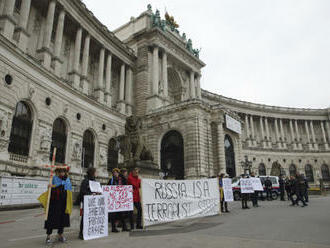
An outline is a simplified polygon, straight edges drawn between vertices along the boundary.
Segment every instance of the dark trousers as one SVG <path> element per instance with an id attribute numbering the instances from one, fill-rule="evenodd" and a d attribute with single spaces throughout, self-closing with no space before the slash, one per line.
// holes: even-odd
<path id="1" fill-rule="evenodd" d="M 309 202 L 308 194 L 308 190 L 307 189 L 304 193 L 304 198 L 305 202 Z"/>
<path id="2" fill-rule="evenodd" d="M 127 230 L 126 224 L 124 216 L 124 213 L 120 212 L 116 212 L 114 213 L 110 213 L 109 215 L 110 223 L 111 221 L 112 230 L 115 230 L 116 228 L 116 221 L 118 220 L 120 221 L 122 225 L 122 229 L 125 230 Z"/>
<path id="3" fill-rule="evenodd" d="M 257 207 L 258 205 L 258 193 L 259 195 L 258 191 L 255 191 L 255 192 L 251 194 L 251 200 L 254 207 Z"/>
<path id="4" fill-rule="evenodd" d="M 244 209 L 248 208 L 247 204 L 248 198 L 248 194 L 241 194 L 241 197 L 242 201 L 241 199 L 242 203 L 242 209 Z"/>
<path id="5" fill-rule="evenodd" d="M 266 196 L 267 200 L 272 200 L 272 190 L 270 189 L 266 189 Z"/>
<path id="6" fill-rule="evenodd" d="M 299 205 L 299 201 L 301 201 L 305 207 L 305 205 L 307 205 L 304 200 L 304 197 L 303 192 L 298 192 L 296 201 L 294 202 L 298 205 Z"/>
<path id="7" fill-rule="evenodd" d="M 84 216 L 82 214 L 81 219 L 80 226 L 80 230 L 79 235 L 83 235 L 83 220 Z"/>
<path id="8" fill-rule="evenodd" d="M 284 188 L 280 188 L 280 200 L 282 201 L 286 200 L 284 198 Z"/>
<path id="9" fill-rule="evenodd" d="M 227 202 L 224 201 L 224 199 L 220 201 L 221 205 L 221 212 L 224 212 L 224 209 L 227 213 L 228 211 L 228 206 Z"/>
<path id="10" fill-rule="evenodd" d="M 58 232 L 56 232 L 60 235 L 63 234 L 64 231 L 64 227 L 60 227 L 62 228 L 58 228 Z M 46 234 L 49 235 L 51 235 L 53 230 L 52 228 L 47 228 Z"/>
<path id="11" fill-rule="evenodd" d="M 286 192 L 288 200 L 291 200 L 291 190 L 286 190 Z"/>
<path id="12" fill-rule="evenodd" d="M 141 203 L 139 202 L 134 202 L 134 205 L 137 210 L 136 226 L 138 227 L 142 227 L 142 212 Z"/>

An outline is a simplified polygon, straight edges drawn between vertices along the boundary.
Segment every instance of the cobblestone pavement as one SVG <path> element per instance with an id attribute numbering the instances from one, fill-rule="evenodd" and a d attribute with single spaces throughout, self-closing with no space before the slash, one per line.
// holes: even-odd
<path id="1" fill-rule="evenodd" d="M 223 215 L 177 222 L 150 227 L 146 230 L 127 233 L 110 234 L 109 237 L 90 241 L 82 241 L 77 238 L 79 223 L 79 212 L 76 208 L 71 218 L 71 228 L 65 230 L 65 234 L 69 241 L 64 244 L 56 242 L 47 247 L 77 247 L 81 248 L 88 247 L 108 247 L 112 246 L 129 248 L 134 247 L 161 247 L 168 248 L 210 247 L 243 248 L 257 247 L 278 248 L 330 248 L 330 197 L 312 197 L 308 207 L 291 207 L 289 202 L 273 201 L 260 201 L 260 208 L 253 208 L 246 210 L 240 209 L 240 202 L 229 203 L 230 212 Z M 0 233 L 1 247 L 24 247 L 29 248 L 44 247 L 45 233 L 43 229 L 43 220 L 42 209 L 32 209 L 28 210 L 0 211 Z"/>

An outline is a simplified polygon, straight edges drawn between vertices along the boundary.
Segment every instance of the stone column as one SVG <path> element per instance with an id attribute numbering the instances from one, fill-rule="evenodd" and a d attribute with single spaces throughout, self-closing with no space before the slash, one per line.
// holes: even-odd
<path id="1" fill-rule="evenodd" d="M 324 144 L 325 150 L 329 150 L 329 145 L 328 145 L 325 133 L 324 124 L 322 120 L 320 123 L 321 126 L 322 136 Z"/>
<path id="2" fill-rule="evenodd" d="M 315 149 L 318 150 L 318 144 L 317 144 L 314 130 L 313 121 L 310 121 L 310 126 L 312 137 L 313 142 L 314 146 Z"/>
<path id="3" fill-rule="evenodd" d="M 47 16 L 46 23 L 44 31 L 43 46 L 41 50 L 39 51 L 41 54 L 41 59 L 42 63 L 45 68 L 50 69 L 51 59 L 52 55 L 50 50 L 50 46 L 51 38 L 53 27 L 54 17 L 56 2 L 56 0 L 51 0 L 49 3 Z"/>
<path id="4" fill-rule="evenodd" d="M 153 50 L 153 56 L 152 77 L 152 91 L 153 95 L 158 95 L 159 91 L 159 49 L 158 47 L 154 47 Z"/>
<path id="5" fill-rule="evenodd" d="M 312 146 L 311 142 L 310 135 L 308 127 L 308 124 L 306 120 L 305 121 L 305 128 L 307 136 L 307 141 L 308 139 L 307 143 L 310 150 L 312 150 Z"/>
<path id="6" fill-rule="evenodd" d="M 132 85 L 133 87 L 132 69 L 129 67 L 128 66 L 126 73 L 126 88 L 125 101 L 127 104 L 127 114 L 130 116 L 132 113 L 132 103 L 133 105 L 132 96 Z"/>
<path id="7" fill-rule="evenodd" d="M 250 124 L 251 130 L 252 142 L 253 146 L 256 146 L 256 138 L 254 130 L 254 126 L 253 117 L 254 116 L 250 115 Z"/>
<path id="8" fill-rule="evenodd" d="M 274 121 L 275 127 L 276 141 L 277 144 L 279 149 L 280 148 L 281 150 L 282 146 L 281 145 L 279 132 L 277 119 L 275 117 Z"/>
<path id="9" fill-rule="evenodd" d="M 295 120 L 295 126 L 297 141 L 297 148 L 302 149 L 302 145 L 300 141 L 300 135 L 298 127 L 298 122 L 299 121 Z"/>
<path id="10" fill-rule="evenodd" d="M 89 83 L 87 77 L 89 61 L 89 57 L 90 41 L 90 36 L 88 33 L 85 38 L 84 45 L 83 55 L 82 62 L 82 75 L 81 79 L 82 83 L 83 93 L 87 95 L 88 93 Z"/>
<path id="11" fill-rule="evenodd" d="M 106 72 L 106 79 L 105 94 L 105 98 L 108 106 L 111 107 L 112 105 L 112 97 L 111 90 L 112 72 L 112 55 L 109 53 L 107 57 Z"/>
<path id="12" fill-rule="evenodd" d="M 286 149 L 287 147 L 285 139 L 283 124 L 283 123 L 282 119 L 279 119 L 280 123 L 280 128 L 282 143 L 283 148 Z"/>
<path id="13" fill-rule="evenodd" d="M 245 124 L 246 132 L 247 140 L 246 138 L 249 148 L 251 145 L 251 139 L 249 125 L 248 119 L 248 115 L 246 113 L 245 115 Z"/>
<path id="14" fill-rule="evenodd" d="M 97 86 L 95 90 L 95 95 L 99 103 L 104 103 L 104 87 L 103 83 L 104 79 L 104 68 L 105 52 L 105 48 L 102 47 L 100 50 L 99 58 L 98 73 L 98 77 Z"/>
<path id="15" fill-rule="evenodd" d="M 292 121 L 290 118 L 289 123 L 291 136 L 293 149 L 297 149 L 295 138 L 293 127 Z"/>
<path id="16" fill-rule="evenodd" d="M 268 119 L 266 116 L 264 120 L 266 129 L 268 143 L 268 147 L 271 148 L 272 147 L 270 134 L 269 129 L 268 123 Z"/>
<path id="17" fill-rule="evenodd" d="M 167 62 L 167 54 L 164 50 L 162 60 L 162 71 L 163 87 L 164 97 L 167 98 L 168 96 L 168 79 Z"/>
<path id="18" fill-rule="evenodd" d="M 27 29 L 26 31 L 29 16 L 31 3 L 31 0 L 23 0 L 21 3 L 20 16 L 19 23 L 19 27 L 14 31 L 17 32 L 18 38 L 18 47 L 25 52 L 26 52 L 27 45 L 29 36 L 31 36 L 27 33 Z"/>
<path id="19" fill-rule="evenodd" d="M 79 69 L 80 57 L 81 45 L 82 33 L 82 29 L 83 28 L 79 27 L 76 33 L 75 46 L 74 50 L 73 69 L 71 73 L 70 71 L 71 80 L 75 89 L 79 89 L 80 87 L 80 78 Z"/>
<path id="20" fill-rule="evenodd" d="M 15 26 L 16 24 L 16 22 L 13 16 L 15 4 L 15 0 L 4 0 L 4 3 L 3 12 L 0 18 L 0 29 L 3 36 L 10 40 L 12 40 Z"/>
<path id="21" fill-rule="evenodd" d="M 61 61 L 60 56 L 62 46 L 63 34 L 64 24 L 65 16 L 65 12 L 64 10 L 60 10 L 62 11 L 60 12 L 57 25 L 55 42 L 54 53 L 54 62 L 55 74 L 58 76 L 60 76 L 63 62 Z"/>
<path id="22" fill-rule="evenodd" d="M 201 96 L 201 89 L 200 80 L 201 76 L 199 74 L 197 77 L 197 98 L 199 99 L 203 98 Z"/>
<path id="23" fill-rule="evenodd" d="M 263 121 L 263 117 L 261 115 L 259 119 L 260 121 L 261 136 L 261 140 L 263 148 L 266 148 L 266 141 L 264 131 Z"/>
<path id="24" fill-rule="evenodd" d="M 326 124 L 326 128 L 328 135 L 328 140 L 330 144 L 330 126 L 329 121 L 325 121 L 327 122 L 324 124 Z"/>
<path id="25" fill-rule="evenodd" d="M 195 82 L 194 73 L 192 70 L 190 73 L 190 97 L 191 99 L 195 99 L 196 97 L 196 93 Z"/>
<path id="26" fill-rule="evenodd" d="M 219 173 L 226 173 L 226 165 L 225 156 L 224 137 L 223 124 L 224 123 L 220 122 L 218 123 L 217 124 L 217 142 L 218 168 Z"/>
<path id="27" fill-rule="evenodd" d="M 125 68 L 125 64 L 122 64 L 121 66 L 120 77 L 119 94 L 119 99 L 118 106 L 119 110 L 121 113 L 125 113 L 126 111 L 125 107 L 126 108 L 124 100 L 125 94 L 125 73 L 126 69 Z"/>

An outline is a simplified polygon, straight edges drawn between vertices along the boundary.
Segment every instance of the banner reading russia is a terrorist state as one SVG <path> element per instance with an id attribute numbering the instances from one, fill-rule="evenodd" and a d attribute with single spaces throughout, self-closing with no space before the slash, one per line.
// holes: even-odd
<path id="1" fill-rule="evenodd" d="M 143 179 L 141 187 L 142 195 L 143 213 L 144 225 L 146 226 L 178 220 L 192 218 L 215 215 L 219 214 L 220 208 L 220 197 L 218 181 L 215 177 L 215 179 L 187 180 L 165 180 Z"/>

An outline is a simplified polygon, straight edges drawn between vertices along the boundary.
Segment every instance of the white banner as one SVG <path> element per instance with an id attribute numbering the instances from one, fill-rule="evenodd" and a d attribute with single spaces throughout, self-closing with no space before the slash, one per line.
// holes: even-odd
<path id="1" fill-rule="evenodd" d="M 48 179 L 41 179 L 13 177 L 9 177 L 3 176 L 5 177 L 0 177 L 0 206 L 12 205 L 23 204 L 37 204 L 40 202 L 36 199 L 44 192 L 47 191 Z"/>
<path id="2" fill-rule="evenodd" d="M 146 226 L 178 220 L 199 217 L 215 215 L 219 214 L 220 210 L 220 196 L 218 179 L 187 180 L 165 180 L 143 179 L 141 184 L 143 213 L 144 225 Z"/>
<path id="3" fill-rule="evenodd" d="M 111 186 L 104 186 L 102 187 L 103 191 L 103 194 L 106 195 L 107 199 L 107 206 L 108 212 L 133 211 L 134 207 L 133 202 L 133 190 L 132 185 L 115 185 Z"/>
<path id="4" fill-rule="evenodd" d="M 99 182 L 95 181 L 89 180 L 89 185 L 91 192 L 96 193 L 102 193 L 102 188 Z"/>
<path id="5" fill-rule="evenodd" d="M 251 178 L 241 178 L 240 181 L 240 185 L 241 193 L 254 193 L 254 191 Z"/>
<path id="6" fill-rule="evenodd" d="M 103 195 L 94 195 L 96 196 L 89 195 L 85 195 L 84 198 L 84 204 L 83 209 L 84 207 L 83 222 L 83 234 L 84 240 L 94 239 L 103 237 L 108 236 L 108 213 L 106 205 L 106 197 Z"/>
<path id="7" fill-rule="evenodd" d="M 262 191 L 264 190 L 260 179 L 261 178 L 251 177 L 252 184 L 254 191 Z"/>
<path id="8" fill-rule="evenodd" d="M 232 184 L 232 179 L 230 178 L 223 178 L 222 181 L 224 195 L 224 199 L 227 203 L 228 202 L 234 201 L 233 195 Z"/>
<path id="9" fill-rule="evenodd" d="M 226 122 L 226 127 L 231 130 L 239 134 L 241 134 L 241 123 L 233 118 L 226 114 L 225 116 Z"/>

